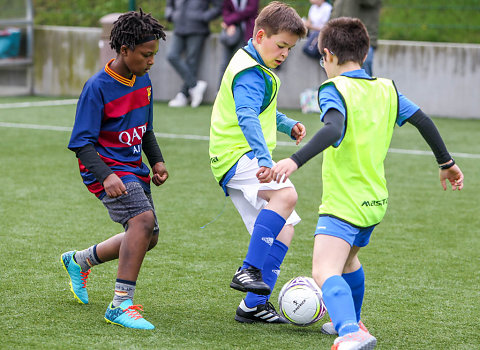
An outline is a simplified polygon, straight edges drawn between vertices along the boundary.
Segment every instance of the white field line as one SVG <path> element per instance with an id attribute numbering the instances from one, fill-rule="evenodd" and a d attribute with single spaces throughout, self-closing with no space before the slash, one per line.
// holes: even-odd
<path id="1" fill-rule="evenodd" d="M 11 128 L 19 128 L 39 130 L 62 131 L 67 132 L 71 132 L 72 128 L 68 127 L 47 125 L 30 124 L 16 123 L 0 122 L 0 127 Z M 207 136 L 186 134 L 174 134 L 160 133 L 156 132 L 154 136 L 161 138 L 193 140 L 208 141 L 209 137 Z M 432 151 L 413 150 L 390 148 L 389 153 L 396 153 L 414 155 L 420 155 L 433 156 Z M 453 157 L 459 158 L 476 159 L 480 159 L 480 154 L 462 153 L 451 153 Z M 277 146 L 296 147 L 293 142 L 278 141 Z"/>
<path id="2" fill-rule="evenodd" d="M 77 104 L 78 100 L 79 99 L 67 99 L 65 100 L 61 100 L 39 101 L 26 102 L 8 103 L 4 103 L 0 104 L 0 109 L 12 109 L 18 108 L 41 107 L 59 106 L 64 105 L 72 105 Z"/>

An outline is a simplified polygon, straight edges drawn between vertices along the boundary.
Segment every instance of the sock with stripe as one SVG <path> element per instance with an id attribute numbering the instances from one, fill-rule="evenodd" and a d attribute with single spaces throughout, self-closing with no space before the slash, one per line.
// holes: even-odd
<path id="1" fill-rule="evenodd" d="M 116 279 L 115 288 L 115 292 L 113 300 L 113 307 L 116 307 L 120 305 L 123 301 L 128 300 L 128 299 L 133 300 L 134 295 L 136 286 L 136 282 L 132 281 L 124 280 L 120 279 Z"/>
<path id="2" fill-rule="evenodd" d="M 349 286 L 351 290 L 352 295 L 356 313 L 357 322 L 360 321 L 361 310 L 364 296 L 365 286 L 365 275 L 362 265 L 359 270 L 349 273 L 342 274 L 342 276 Z"/>
<path id="3" fill-rule="evenodd" d="M 351 291 L 349 285 L 341 276 L 335 275 L 327 279 L 324 283 L 322 287 L 323 298 L 329 314 L 335 328 L 340 336 L 344 336 L 346 334 L 358 331 L 359 329 L 356 317 L 355 309 Z"/>
<path id="4" fill-rule="evenodd" d="M 242 268 L 248 268 L 250 265 L 259 269 L 263 269 L 264 264 L 270 252 L 273 243 L 285 224 L 286 220 L 274 211 L 267 209 L 262 209 L 257 217 L 250 241 L 248 250 Z"/>
<path id="5" fill-rule="evenodd" d="M 279 275 L 280 273 L 280 267 L 286 255 L 288 250 L 288 246 L 281 242 L 277 240 L 275 240 L 272 246 L 269 254 L 265 262 L 262 272 L 263 281 L 268 284 L 271 290 L 273 291 Z M 248 292 L 245 298 L 245 303 L 248 307 L 252 308 L 256 306 L 261 304 L 265 304 L 268 300 L 270 296 L 260 295 Z"/>
<path id="6" fill-rule="evenodd" d="M 74 256 L 74 259 L 81 268 L 83 272 L 85 272 L 89 270 L 93 266 L 101 264 L 102 262 L 98 257 L 96 251 L 97 244 L 92 246 L 82 251 L 77 251 Z"/>

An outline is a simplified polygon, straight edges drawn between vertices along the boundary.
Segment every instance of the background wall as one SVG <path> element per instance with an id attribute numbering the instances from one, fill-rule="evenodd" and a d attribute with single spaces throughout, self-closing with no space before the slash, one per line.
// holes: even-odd
<path id="1" fill-rule="evenodd" d="M 416 103 L 428 114 L 438 116 L 469 118 L 480 118 L 480 44 L 456 44 L 381 40 L 375 56 L 373 74 L 393 79 L 399 91 Z M 39 95 L 58 96 L 78 96 L 85 81 L 106 63 L 109 57 L 115 57 L 102 34 L 102 29 L 97 28 L 36 26 L 35 32 L 34 69 L 34 93 Z M 307 88 L 316 88 L 326 77 L 323 70 L 316 61 L 305 56 L 301 51 L 302 41 L 292 51 L 284 66 L 277 72 L 283 84 L 278 99 L 280 108 L 300 108 L 299 94 Z M 153 84 L 154 100 L 167 101 L 176 95 L 182 82 L 166 60 L 166 53 L 168 49 L 170 33 L 167 33 L 167 41 L 161 43 L 155 64 L 150 73 Z M 211 35 L 207 41 L 201 63 L 199 78 L 208 82 L 208 86 L 205 98 L 205 102 L 213 102 L 220 78 L 220 66 L 222 51 L 217 35 Z"/>

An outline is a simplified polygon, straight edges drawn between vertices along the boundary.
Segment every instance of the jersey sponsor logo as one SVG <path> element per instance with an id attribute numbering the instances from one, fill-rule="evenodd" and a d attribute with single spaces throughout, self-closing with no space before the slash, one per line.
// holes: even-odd
<path id="1" fill-rule="evenodd" d="M 374 207 L 386 205 L 388 204 L 388 198 L 384 198 L 386 199 L 377 200 L 373 200 L 367 201 L 369 200 L 362 201 L 364 202 L 360 205 L 363 207 L 363 206 L 368 207 Z"/>
<path id="2" fill-rule="evenodd" d="M 141 145 L 142 141 L 142 138 L 146 131 L 147 123 L 128 129 L 120 132 L 106 131 L 101 131 L 99 136 L 98 141 L 103 147 L 129 147 L 134 146 Z"/>
<path id="3" fill-rule="evenodd" d="M 119 142 L 120 142 L 128 146 L 132 146 L 132 144 L 138 145 L 137 144 L 141 143 L 142 138 L 146 130 L 146 124 L 145 124 L 138 127 L 136 127 L 120 132 L 119 137 L 118 136 Z"/>

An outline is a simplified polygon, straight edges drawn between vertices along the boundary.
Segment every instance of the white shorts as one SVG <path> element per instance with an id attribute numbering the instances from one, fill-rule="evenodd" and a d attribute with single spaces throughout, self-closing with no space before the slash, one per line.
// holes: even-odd
<path id="1" fill-rule="evenodd" d="M 257 158 L 250 159 L 247 155 L 243 155 L 238 162 L 235 174 L 226 185 L 228 193 L 233 203 L 240 214 L 244 222 L 249 233 L 252 234 L 254 225 L 259 212 L 265 207 L 268 202 L 262 198 L 258 196 L 258 192 L 262 190 L 278 190 L 283 188 L 294 187 L 293 183 L 289 179 L 284 183 L 278 183 L 273 181 L 269 183 L 260 183 L 256 175 L 259 169 Z M 286 221 L 286 224 L 296 225 L 302 220 L 294 210 Z"/>

